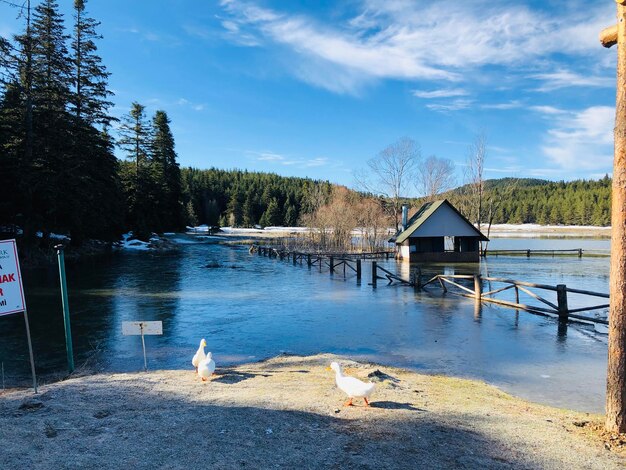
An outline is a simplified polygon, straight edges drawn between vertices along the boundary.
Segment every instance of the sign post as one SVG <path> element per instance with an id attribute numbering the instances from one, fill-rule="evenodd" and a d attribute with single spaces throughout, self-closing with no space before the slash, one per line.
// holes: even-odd
<path id="1" fill-rule="evenodd" d="M 2 240 L 0 243 L 0 316 L 23 312 L 25 323 L 33 383 L 34 392 L 37 393 L 37 385 L 31 337 L 24 293 L 16 244 L 15 240 Z"/>
<path id="2" fill-rule="evenodd" d="M 63 311 L 66 345 L 68 372 L 71 374 L 74 370 L 73 344 L 72 340 L 69 307 L 69 303 L 67 289 L 67 285 L 64 258 L 64 246 L 61 244 L 54 247 L 57 251 L 61 290 L 61 294 Z"/>
<path id="3" fill-rule="evenodd" d="M 163 334 L 161 321 L 142 321 L 126 322 L 126 321 L 122 323 L 122 331 L 123 335 L 141 335 L 142 345 L 144 360 L 144 370 L 147 371 L 147 362 L 145 344 L 144 335 L 161 335 Z"/>

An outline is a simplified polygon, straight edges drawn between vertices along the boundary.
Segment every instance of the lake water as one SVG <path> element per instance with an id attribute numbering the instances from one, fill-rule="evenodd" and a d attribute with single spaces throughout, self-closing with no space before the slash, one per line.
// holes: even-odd
<path id="1" fill-rule="evenodd" d="M 188 243 L 175 254 L 122 253 L 69 266 L 67 273 L 77 366 L 96 350 L 102 369 L 109 371 L 135 371 L 143 368 L 140 338 L 121 336 L 121 322 L 132 320 L 163 320 L 164 336 L 147 337 L 148 368 L 191 369 L 190 359 L 203 336 L 219 365 L 259 360 L 283 352 L 299 354 L 334 352 L 355 360 L 369 360 L 427 372 L 482 379 L 516 395 L 542 403 L 588 411 L 603 412 L 606 372 L 607 336 L 595 333 L 593 326 L 572 323 L 560 329 L 556 320 L 489 304 L 477 309 L 473 300 L 444 294 L 437 287 L 424 292 L 380 282 L 377 288 L 368 285 L 370 261 L 364 261 L 363 281 L 358 285 L 354 275 L 333 274 L 287 262 L 249 254 L 247 248 L 213 243 Z M 608 292 L 609 257 L 490 257 L 479 265 L 424 266 L 424 274 L 480 272 L 485 275 Z M 37 368 L 41 374 L 64 370 L 65 364 L 64 336 L 57 270 L 53 267 L 24 272 Z M 22 315 L 0 317 L 0 361 L 4 363 L 7 385 L 28 384 L 28 360 Z M 545 248 L 553 249 L 580 248 L 608 249 L 608 240 L 494 240 L 490 249 Z M 408 266 L 389 260 L 379 264 L 408 278 Z M 571 296 L 570 308 L 589 301 Z"/>

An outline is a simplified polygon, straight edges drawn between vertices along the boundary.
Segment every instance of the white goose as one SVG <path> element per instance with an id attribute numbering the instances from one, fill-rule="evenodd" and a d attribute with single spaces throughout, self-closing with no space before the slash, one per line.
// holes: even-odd
<path id="1" fill-rule="evenodd" d="M 201 361 L 203 361 L 206 357 L 206 353 L 205 355 L 204 349 L 206 346 L 206 342 L 204 338 L 200 341 L 200 345 L 198 349 L 192 359 L 192 364 L 195 368 L 196 372 L 198 371 L 198 367 Z"/>
<path id="2" fill-rule="evenodd" d="M 353 406 L 352 402 L 353 398 L 363 398 L 366 406 L 370 406 L 368 399 L 373 392 L 376 384 L 370 382 L 366 383 L 354 377 L 344 376 L 340 365 L 336 362 L 332 362 L 329 367 L 336 372 L 336 383 L 338 388 L 348 395 L 348 401 L 343 405 L 348 406 Z"/>
<path id="3" fill-rule="evenodd" d="M 215 362 L 212 358 L 212 353 L 208 352 L 205 359 L 199 363 L 198 370 L 198 376 L 201 376 L 202 381 L 206 381 L 214 372 L 216 368 Z"/>

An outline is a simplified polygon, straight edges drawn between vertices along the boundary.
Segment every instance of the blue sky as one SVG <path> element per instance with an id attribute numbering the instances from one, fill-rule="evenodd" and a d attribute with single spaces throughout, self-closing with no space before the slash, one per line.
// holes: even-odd
<path id="1" fill-rule="evenodd" d="M 200 167 L 238 168 L 325 179 L 353 187 L 353 171 L 364 167 L 366 160 L 405 135 L 420 143 L 423 156 L 436 155 L 454 160 L 461 182 L 468 147 L 478 133 L 485 134 L 488 144 L 485 177 L 537 177 L 555 180 L 600 177 L 612 170 L 612 135 L 614 115 L 616 50 L 601 48 L 597 33 L 615 22 L 615 2 L 608 0 L 538 1 L 468 0 L 457 2 L 409 0 L 277 1 L 91 0 L 86 3 L 88 14 L 102 22 L 99 50 L 111 74 L 116 116 L 125 113 L 133 100 L 146 105 L 150 114 L 162 108 L 170 115 L 181 165 Z M 0 2 L 0 35 L 7 37 L 22 30 L 16 9 Z M 58 0 L 70 25 L 72 0 Z"/>

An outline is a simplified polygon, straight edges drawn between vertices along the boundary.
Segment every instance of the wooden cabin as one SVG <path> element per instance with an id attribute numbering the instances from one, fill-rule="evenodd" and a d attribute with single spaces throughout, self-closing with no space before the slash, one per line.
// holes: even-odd
<path id="1" fill-rule="evenodd" d="M 395 242 L 399 258 L 408 262 L 478 262 L 480 254 L 480 241 L 488 241 L 488 238 L 477 229 L 447 200 L 441 200 L 425 203 L 408 221 L 403 213 L 403 228 L 389 242 Z"/>

